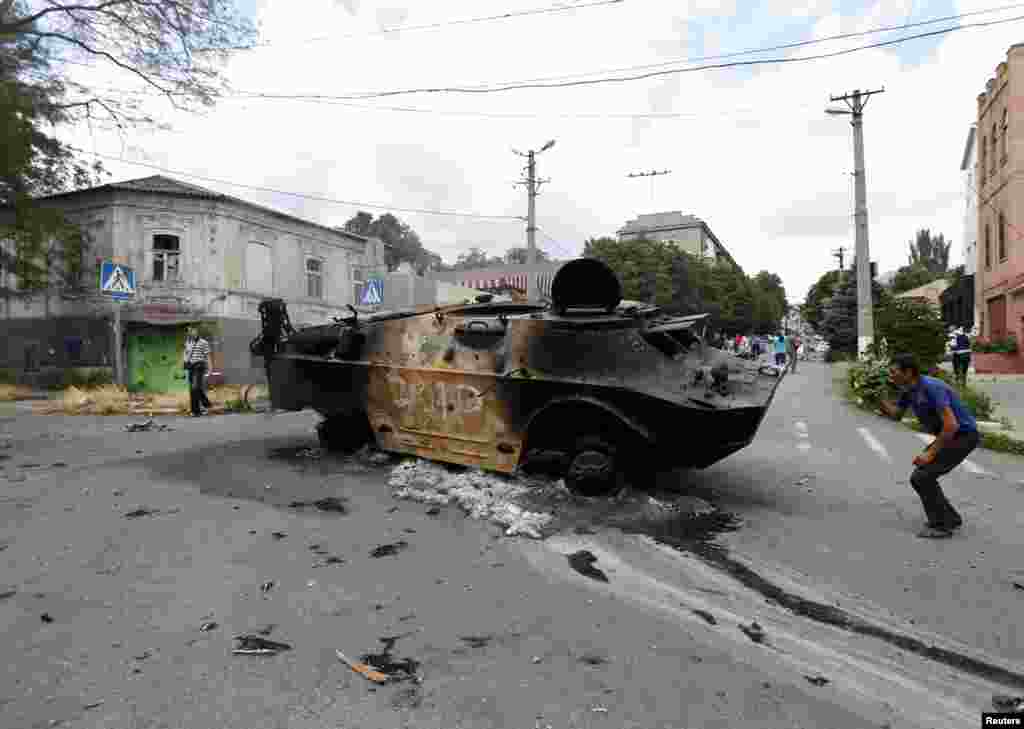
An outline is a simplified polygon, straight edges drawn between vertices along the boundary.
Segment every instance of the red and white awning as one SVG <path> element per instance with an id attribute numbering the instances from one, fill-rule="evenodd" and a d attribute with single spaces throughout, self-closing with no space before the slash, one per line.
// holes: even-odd
<path id="1" fill-rule="evenodd" d="M 460 281 L 459 285 L 469 288 L 487 291 L 494 291 L 513 290 L 524 293 L 527 289 L 529 274 L 513 274 L 496 277 L 471 279 Z M 549 297 L 554 274 L 548 273 L 535 273 L 538 290 L 542 296 Z"/>

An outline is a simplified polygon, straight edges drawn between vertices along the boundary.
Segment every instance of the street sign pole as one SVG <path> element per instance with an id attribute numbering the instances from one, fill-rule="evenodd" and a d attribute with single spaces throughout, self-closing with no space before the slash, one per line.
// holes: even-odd
<path id="1" fill-rule="evenodd" d="M 122 338 L 121 305 L 120 300 L 114 299 L 112 302 L 114 311 L 113 324 L 114 358 L 115 384 L 120 385 L 125 385 L 124 370 L 124 365 L 122 357 Z"/>

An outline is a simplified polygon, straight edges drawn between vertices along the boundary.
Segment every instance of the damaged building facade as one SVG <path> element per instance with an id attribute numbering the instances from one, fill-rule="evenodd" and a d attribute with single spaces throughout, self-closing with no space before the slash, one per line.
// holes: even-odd
<path id="1" fill-rule="evenodd" d="M 258 304 L 265 297 L 286 299 L 296 324 L 328 321 L 358 302 L 366 281 L 386 273 L 384 243 L 322 225 L 250 202 L 158 175 L 44 198 L 39 203 L 58 208 L 88 234 L 85 267 L 93 292 L 72 296 L 55 289 L 24 295 L 12 270 L 0 270 L 6 295 L 2 303 L 0 366 L 17 371 L 20 378 L 29 382 L 58 378 L 67 368 L 111 368 L 113 364 L 112 306 L 121 306 L 123 360 L 129 389 L 157 391 L 185 390 L 188 386 L 181 365 L 185 327 L 196 322 L 211 332 L 213 370 L 225 383 L 250 384 L 264 381 L 261 363 L 250 355 L 249 344 L 259 331 Z M 98 295 L 98 273 L 101 260 L 112 260 L 135 270 L 137 292 L 133 301 L 115 304 Z"/>

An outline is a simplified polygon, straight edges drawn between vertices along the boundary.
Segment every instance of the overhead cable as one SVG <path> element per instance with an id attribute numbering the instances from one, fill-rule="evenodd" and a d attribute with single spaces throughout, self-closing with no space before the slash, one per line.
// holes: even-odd
<path id="1" fill-rule="evenodd" d="M 226 50 L 248 50 L 269 46 L 292 45 L 324 41 L 333 41 L 369 37 L 414 31 L 513 19 L 523 17 L 565 12 L 575 10 L 618 4 L 622 4 L 625 0 L 598 0 L 594 2 L 536 8 L 518 11 L 511 11 L 493 15 L 416 25 L 391 27 L 364 33 L 319 36 L 291 41 L 275 42 L 267 41 L 244 46 L 231 46 L 226 49 L 200 48 L 195 51 L 204 52 Z"/>
<path id="2" fill-rule="evenodd" d="M 452 211 L 400 207 L 391 205 L 337 199 L 319 195 L 277 189 L 215 178 L 184 171 L 171 169 L 149 163 L 135 161 L 91 151 L 68 145 L 69 148 L 79 153 L 126 164 L 148 168 L 170 174 L 259 191 L 291 196 L 323 202 L 361 208 L 368 208 L 409 213 L 482 219 L 524 221 L 523 216 L 499 215 L 489 215 Z"/>
<path id="3" fill-rule="evenodd" d="M 340 94 L 274 94 L 260 93 L 252 95 L 264 98 L 291 99 L 360 100 L 416 94 L 454 93 L 471 94 L 486 94 L 518 90 L 550 89 L 589 86 L 611 83 L 620 83 L 700 71 L 777 64 L 788 64 L 833 58 L 873 49 L 897 45 L 913 40 L 939 36 L 961 30 L 994 26 L 1024 20 L 1023 15 L 999 20 L 973 23 L 935 30 L 841 50 L 807 56 L 760 59 L 694 66 L 653 71 L 637 74 L 551 83 L 509 83 L 487 87 L 428 87 L 397 90 Z"/>

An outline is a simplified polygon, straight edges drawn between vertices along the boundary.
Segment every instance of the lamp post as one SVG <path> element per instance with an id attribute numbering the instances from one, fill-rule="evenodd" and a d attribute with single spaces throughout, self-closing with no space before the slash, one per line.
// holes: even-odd
<path id="1" fill-rule="evenodd" d="M 552 139 L 547 142 L 538 150 L 529 150 L 526 154 L 514 150 L 518 155 L 528 157 L 526 186 L 528 193 L 527 234 L 527 263 L 528 267 L 527 282 L 527 301 L 532 302 L 538 301 L 536 274 L 534 269 L 536 262 L 536 240 L 535 201 L 540 184 L 550 180 L 537 180 L 535 159 L 536 155 L 553 147 L 556 142 Z"/>

